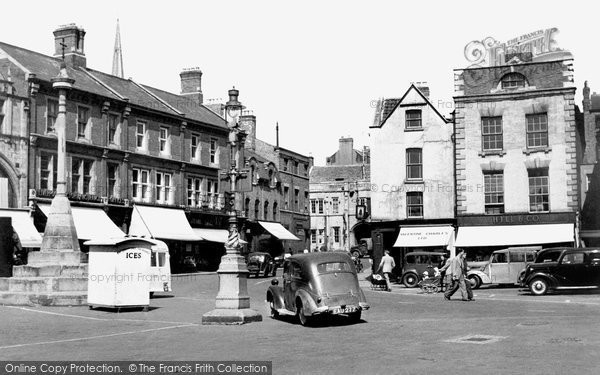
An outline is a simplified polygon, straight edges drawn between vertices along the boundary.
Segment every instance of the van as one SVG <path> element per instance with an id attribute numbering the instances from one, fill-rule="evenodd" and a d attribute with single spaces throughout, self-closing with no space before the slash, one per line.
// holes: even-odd
<path id="1" fill-rule="evenodd" d="M 473 288 L 476 289 L 485 284 L 519 284 L 518 278 L 521 271 L 526 268 L 526 264 L 532 262 L 535 258 L 537 252 L 542 249 L 540 245 L 534 247 L 512 247 L 505 249 L 494 251 L 491 256 L 488 262 L 478 269 L 472 269 L 467 272 L 467 277 L 470 281 Z"/>
<path id="2" fill-rule="evenodd" d="M 155 292 L 172 292 L 171 281 L 170 256 L 168 247 L 164 242 L 154 239 L 155 243 L 151 248 L 150 267 L 150 296 Z"/>
<path id="3" fill-rule="evenodd" d="M 447 255 L 443 252 L 416 251 L 407 253 L 404 257 L 404 263 L 400 280 L 408 288 L 416 287 L 421 279 L 424 272 L 427 271 L 431 274 L 433 274 L 435 268 L 440 264 L 442 257 Z"/>

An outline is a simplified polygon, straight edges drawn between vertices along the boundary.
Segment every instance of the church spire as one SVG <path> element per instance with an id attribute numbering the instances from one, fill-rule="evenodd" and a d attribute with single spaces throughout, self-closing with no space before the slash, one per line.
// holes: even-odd
<path id="1" fill-rule="evenodd" d="M 122 52 L 120 35 L 119 20 L 117 19 L 116 35 L 115 40 L 113 60 L 112 71 L 112 75 L 117 76 L 124 79 L 123 61 L 122 56 Z"/>

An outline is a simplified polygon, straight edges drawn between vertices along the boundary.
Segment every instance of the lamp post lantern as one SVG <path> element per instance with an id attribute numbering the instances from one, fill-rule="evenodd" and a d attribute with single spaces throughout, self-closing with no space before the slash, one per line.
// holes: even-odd
<path id="1" fill-rule="evenodd" d="M 240 153 L 244 145 L 246 134 L 239 126 L 238 119 L 243 107 L 238 100 L 239 91 L 234 88 L 229 91 L 229 100 L 226 104 L 225 111 L 225 117 L 229 130 L 230 164 L 228 172 L 221 172 L 223 176 L 229 178 L 231 195 L 227 199 L 233 200 L 226 205 L 229 209 L 229 229 L 228 238 L 225 246 L 226 254 L 221 258 L 221 262 L 217 272 L 219 276 L 219 291 L 216 297 L 216 308 L 202 316 L 202 324 L 223 324 L 236 325 L 258 321 L 262 321 L 262 317 L 257 311 L 250 309 L 250 298 L 247 291 L 247 280 L 248 272 L 244 257 L 240 254 L 240 239 L 238 229 L 238 214 L 237 210 L 238 190 L 238 179 L 244 177 L 247 172 L 240 170 Z"/>

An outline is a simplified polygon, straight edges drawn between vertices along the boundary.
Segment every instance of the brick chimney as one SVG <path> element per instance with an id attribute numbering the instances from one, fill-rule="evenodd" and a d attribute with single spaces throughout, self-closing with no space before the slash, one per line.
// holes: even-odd
<path id="1" fill-rule="evenodd" d="M 245 145 L 245 148 L 254 151 L 256 147 L 256 117 L 252 111 L 248 110 L 244 110 L 241 115 L 239 119 L 240 126 L 247 134 Z"/>
<path id="2" fill-rule="evenodd" d="M 65 63 L 69 66 L 76 67 L 86 67 L 86 57 L 84 51 L 84 41 L 85 33 L 84 29 L 79 27 L 74 24 L 69 24 L 67 25 L 62 25 L 53 32 L 55 40 L 55 50 L 54 57 L 62 58 L 64 52 Z"/>
<path id="3" fill-rule="evenodd" d="M 188 98 L 192 99 L 195 103 L 199 104 L 203 104 L 203 96 L 201 88 L 202 71 L 197 67 L 193 68 L 189 68 L 185 69 L 180 73 L 181 83 L 181 95 Z"/>
<path id="4" fill-rule="evenodd" d="M 353 138 L 345 138 L 343 137 L 339 139 L 339 148 L 337 160 L 335 164 L 340 165 L 350 165 L 355 164 L 354 155 L 353 142 Z"/>
<path id="5" fill-rule="evenodd" d="M 416 82 L 415 85 L 424 96 L 429 100 L 430 96 L 430 90 L 428 85 L 427 82 Z"/>

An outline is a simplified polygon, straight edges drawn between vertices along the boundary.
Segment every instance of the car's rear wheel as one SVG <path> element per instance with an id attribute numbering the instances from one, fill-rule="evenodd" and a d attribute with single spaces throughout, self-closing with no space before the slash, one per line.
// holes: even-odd
<path id="1" fill-rule="evenodd" d="M 402 280 L 402 281 L 405 286 L 405 287 L 410 288 L 416 287 L 418 283 L 418 278 L 416 274 L 412 273 L 409 273 L 405 275 L 404 276 Z"/>
<path id="2" fill-rule="evenodd" d="M 468 281 L 472 282 L 471 283 L 472 289 L 477 289 L 481 286 L 482 282 L 482 281 L 478 276 L 474 275 L 470 275 L 469 277 L 468 275 Z"/>
<path id="3" fill-rule="evenodd" d="M 533 279 L 530 284 L 530 290 L 534 295 L 539 296 L 546 294 L 548 290 L 548 283 L 545 279 L 541 278 L 537 278 Z"/>
<path id="4" fill-rule="evenodd" d="M 297 301 L 296 306 L 296 315 L 299 321 L 302 326 L 309 326 L 311 322 L 311 317 L 308 316 L 304 314 L 302 302 L 301 301 Z"/>
<path id="5" fill-rule="evenodd" d="M 358 323 L 361 319 L 361 315 L 362 311 L 356 311 L 356 312 L 348 314 L 348 316 L 351 322 L 354 323 Z"/>

